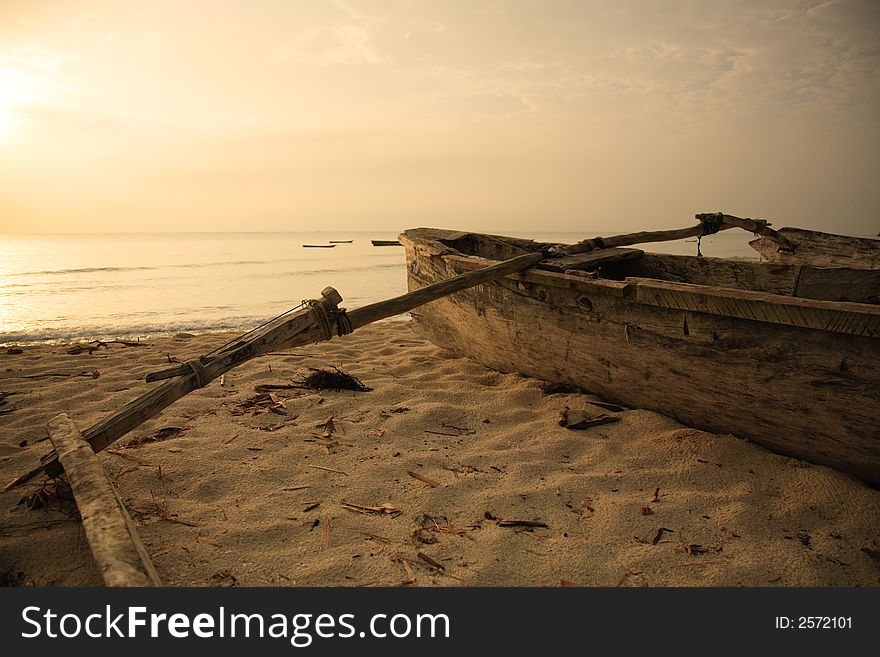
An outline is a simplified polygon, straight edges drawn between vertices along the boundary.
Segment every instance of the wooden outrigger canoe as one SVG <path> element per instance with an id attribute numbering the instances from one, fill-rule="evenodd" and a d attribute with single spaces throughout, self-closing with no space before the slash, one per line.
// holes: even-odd
<path id="1" fill-rule="evenodd" d="M 407 248 L 410 292 L 349 311 L 337 306 L 343 298 L 332 288 L 201 357 L 146 376 L 147 382 L 164 381 L 81 433 L 81 437 L 96 454 L 185 395 L 245 362 L 278 349 L 330 340 L 382 319 L 426 306 L 414 316 L 433 340 L 499 369 L 570 382 L 622 403 L 655 409 L 697 426 L 749 436 L 777 450 L 834 466 L 880 485 L 877 443 L 878 338 L 880 270 L 868 266 L 874 244 L 859 245 L 869 255 L 834 270 L 802 265 L 771 265 L 710 259 L 650 255 L 625 246 L 705 236 L 733 228 L 745 229 L 772 243 L 780 259 L 802 255 L 811 249 L 806 238 L 797 244 L 762 221 L 718 213 L 696 214 L 698 224 L 684 228 L 599 237 L 565 245 L 429 229 L 410 230 L 400 237 Z M 44 453 L 38 465 L 11 480 L 2 490 L 14 488 L 41 474 L 56 478 L 64 470 L 57 451 Z M 824 237 L 813 246 L 827 252 L 830 247 Z"/>
<path id="2" fill-rule="evenodd" d="M 880 241 L 835 236 L 783 228 L 777 234 L 796 248 L 780 250 L 778 242 L 761 237 L 752 244 L 776 263 L 652 254 L 629 248 L 601 248 L 603 239 L 594 240 L 593 251 L 542 262 L 532 268 L 435 300 L 411 313 L 420 330 L 433 342 L 494 369 L 571 384 L 625 406 L 650 409 L 672 417 L 689 426 L 748 438 L 774 451 L 845 471 L 876 486 L 880 484 L 880 274 L 876 264 Z M 421 228 L 403 232 L 410 290 L 527 253 L 546 250 L 553 245 L 499 236 Z"/>
<path id="3" fill-rule="evenodd" d="M 782 452 L 841 469 L 880 486 L 877 419 L 880 408 L 880 326 L 878 244 L 821 234 L 787 235 L 769 228 L 768 222 L 711 212 L 695 215 L 700 223 L 686 228 L 593 238 L 568 246 L 469 233 L 422 229 L 404 232 L 410 292 L 347 312 L 336 289 L 325 287 L 319 299 L 307 301 L 201 357 L 146 376 L 147 382 L 164 381 L 81 433 L 65 413 L 53 418 L 48 427 L 54 449 L 41 457 L 39 465 L 14 478 L 2 490 L 14 488 L 39 475 L 67 475 L 82 516 L 87 538 L 108 585 L 137 586 L 161 584 L 118 495 L 94 455 L 184 396 L 243 363 L 277 349 L 332 339 L 384 318 L 419 309 L 413 316 L 432 340 L 495 368 L 575 384 L 617 402 L 660 411 L 695 426 L 737 433 Z M 761 236 L 752 246 L 785 265 L 646 254 L 628 245 L 706 236 L 737 226 Z M 843 262 L 839 253 L 841 245 L 853 251 Z"/>

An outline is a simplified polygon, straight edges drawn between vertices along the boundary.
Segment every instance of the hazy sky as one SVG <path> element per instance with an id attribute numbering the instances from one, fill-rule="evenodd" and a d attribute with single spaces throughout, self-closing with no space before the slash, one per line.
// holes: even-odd
<path id="1" fill-rule="evenodd" d="M 778 1 L 445 1 L 82 1 L 0 0 L 0 232 L 78 232 L 82 231 L 386 229 L 431 226 L 504 231 L 626 229 L 689 226 L 695 212 L 722 210 L 790 225 L 875 235 L 880 224 L 880 0 Z"/>

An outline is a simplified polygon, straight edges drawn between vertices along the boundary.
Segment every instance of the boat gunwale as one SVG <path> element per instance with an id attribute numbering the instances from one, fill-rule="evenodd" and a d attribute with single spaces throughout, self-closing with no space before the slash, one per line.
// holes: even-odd
<path id="1" fill-rule="evenodd" d="M 723 286 L 676 282 L 663 279 L 646 277 L 627 277 L 622 281 L 601 278 L 591 279 L 582 276 L 531 268 L 522 272 L 506 275 L 506 279 L 568 289 L 573 287 L 590 291 L 598 291 L 624 298 L 635 303 L 685 311 L 701 312 L 740 319 L 758 321 L 772 324 L 869 337 L 880 337 L 880 306 L 868 303 L 814 299 Z M 860 331 L 853 331 L 830 320 L 824 327 L 802 322 L 775 321 L 771 319 L 745 316 L 717 308 L 690 308 L 657 303 L 648 294 L 639 299 L 639 286 L 706 296 L 724 302 L 760 303 L 765 305 L 842 316 L 858 316 L 871 325 L 876 324 L 878 328 L 868 327 Z M 440 241 L 436 236 L 446 234 L 454 239 L 469 235 L 484 235 L 472 232 L 420 228 L 407 230 L 398 237 L 409 253 L 430 257 L 439 257 L 449 265 L 470 271 L 498 262 L 482 256 L 464 254 Z M 795 269 L 801 266 L 776 263 L 755 263 L 766 267 Z M 503 236 L 485 235 L 492 238 L 504 240 Z M 419 233 L 427 233 L 431 238 L 422 237 Z M 684 258 L 696 258 L 696 256 L 677 256 Z M 728 260 L 723 258 L 710 258 L 721 261 Z M 536 247 L 545 243 L 535 242 Z"/>

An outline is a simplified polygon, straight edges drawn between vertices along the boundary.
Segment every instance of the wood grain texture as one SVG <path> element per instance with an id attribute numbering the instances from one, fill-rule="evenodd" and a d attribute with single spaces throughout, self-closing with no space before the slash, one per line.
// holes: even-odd
<path id="1" fill-rule="evenodd" d="M 642 257 L 644 252 L 638 249 L 616 248 L 607 248 L 587 252 L 582 254 L 551 259 L 540 262 L 536 267 L 550 271 L 563 272 L 569 270 L 585 270 L 596 269 L 613 263 L 633 260 Z"/>
<path id="2" fill-rule="evenodd" d="M 353 330 L 384 318 L 400 314 L 463 289 L 469 288 L 500 277 L 523 270 L 536 264 L 544 258 L 544 254 L 537 252 L 518 256 L 502 262 L 494 264 L 486 260 L 482 260 L 479 266 L 461 274 L 455 275 L 443 280 L 438 280 L 402 295 L 353 310 L 347 314 Z"/>
<path id="3" fill-rule="evenodd" d="M 609 263 L 604 266 L 605 273 L 610 277 L 634 276 L 701 285 L 712 285 L 737 289 L 758 291 L 810 299 L 877 304 L 880 300 L 880 269 L 836 268 L 817 267 L 805 264 L 773 264 L 742 260 L 645 253 L 636 263 Z"/>
<path id="4" fill-rule="evenodd" d="M 880 486 L 880 338 L 808 327 L 781 321 L 809 322 L 815 302 L 794 298 L 784 311 L 772 311 L 772 293 L 712 294 L 712 306 L 689 305 L 695 298 L 672 287 L 659 293 L 665 303 L 638 302 L 643 280 L 612 281 L 531 270 L 440 299 L 411 314 L 420 330 L 435 343 L 495 369 L 579 386 L 614 403 L 654 410 L 694 427 L 746 437 L 775 451 L 839 469 Z M 479 258 L 429 254 L 431 247 L 406 248 L 410 289 L 414 289 L 480 265 Z M 858 320 L 876 328 L 877 307 L 861 304 L 845 304 Z M 407 231 L 400 240 L 415 245 L 420 235 Z M 767 304 L 762 319 L 750 302 Z M 749 311 L 757 316 L 748 320 L 736 316 Z M 644 294 L 657 296 L 656 283 L 653 290 L 644 287 Z M 793 282 L 795 277 L 784 275 L 777 280 Z"/>
<path id="5" fill-rule="evenodd" d="M 90 548 L 107 586 L 116 587 L 134 587 L 161 586 L 161 581 L 129 515 L 104 467 L 67 414 L 60 414 L 50 421 L 48 427 L 50 438 L 72 489 Z"/>
<path id="6" fill-rule="evenodd" d="M 775 243 L 765 237 L 759 237 L 748 244 L 770 262 L 793 264 L 810 264 L 816 267 L 846 267 L 864 269 L 880 269 L 880 239 L 870 238 L 858 238 L 796 228 L 784 227 L 777 232 L 794 244 L 794 252 L 781 252 Z"/>
<path id="7" fill-rule="evenodd" d="M 837 301 L 852 301 L 862 303 L 880 304 L 880 269 L 828 268 L 813 267 L 804 265 L 800 267 L 800 273 L 797 283 L 795 294 L 799 297 Z"/>
<path id="8" fill-rule="evenodd" d="M 846 302 L 836 302 L 790 297 L 757 291 L 732 289 L 717 286 L 699 285 L 631 277 L 624 280 L 633 286 L 634 293 L 631 298 L 639 303 L 668 308 L 805 328 L 837 333 L 846 333 L 871 337 L 880 337 L 880 307 Z"/>

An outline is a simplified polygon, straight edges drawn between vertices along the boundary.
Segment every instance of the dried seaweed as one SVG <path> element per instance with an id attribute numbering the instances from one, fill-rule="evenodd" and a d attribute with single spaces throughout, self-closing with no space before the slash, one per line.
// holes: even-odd
<path id="1" fill-rule="evenodd" d="M 350 390 L 364 392 L 370 391 L 373 389 L 366 386 L 357 378 L 340 370 L 334 366 L 333 370 L 314 368 L 309 368 L 310 373 L 295 383 L 302 387 L 315 390 Z"/>
<path id="2" fill-rule="evenodd" d="M 46 481 L 38 488 L 26 494 L 18 501 L 18 505 L 24 505 L 28 510 L 51 509 L 62 511 L 74 501 L 73 493 L 68 482 L 64 479 L 55 478 Z"/>

